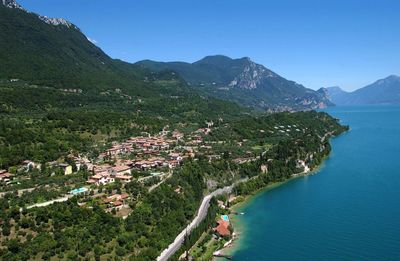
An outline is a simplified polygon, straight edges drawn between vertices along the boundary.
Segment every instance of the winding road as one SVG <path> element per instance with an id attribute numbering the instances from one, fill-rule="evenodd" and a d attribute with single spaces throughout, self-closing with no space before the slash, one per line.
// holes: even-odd
<path id="1" fill-rule="evenodd" d="M 216 196 L 232 192 L 233 187 L 237 184 L 247 181 L 249 179 L 243 179 L 231 185 L 220 189 L 218 189 L 204 197 L 202 202 L 198 210 L 197 216 L 193 219 L 191 223 L 177 236 L 173 243 L 170 244 L 160 255 L 157 259 L 157 261 L 166 261 L 177 252 L 183 243 L 186 234 L 190 234 L 193 229 L 195 228 L 203 221 L 207 214 L 211 199 Z"/>

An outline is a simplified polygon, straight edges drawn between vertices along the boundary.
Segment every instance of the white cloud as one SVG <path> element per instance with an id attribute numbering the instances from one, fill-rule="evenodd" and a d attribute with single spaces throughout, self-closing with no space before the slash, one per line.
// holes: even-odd
<path id="1" fill-rule="evenodd" d="M 96 40 L 89 37 L 86 38 L 92 43 L 95 44 L 99 43 L 96 41 Z"/>

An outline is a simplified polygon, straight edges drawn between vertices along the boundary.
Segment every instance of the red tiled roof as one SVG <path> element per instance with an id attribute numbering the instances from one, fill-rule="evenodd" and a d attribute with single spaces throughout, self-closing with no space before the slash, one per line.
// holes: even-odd
<path id="1" fill-rule="evenodd" d="M 222 224 L 218 225 L 215 229 L 214 227 L 214 231 L 218 233 L 219 235 L 223 237 L 228 236 L 230 236 L 231 233 L 230 233 L 229 229 Z"/>
<path id="2" fill-rule="evenodd" d="M 121 197 L 119 198 L 124 199 L 129 198 L 129 194 L 125 193 L 121 194 Z"/>
<path id="3" fill-rule="evenodd" d="M 123 203 L 119 201 L 115 201 L 114 203 L 113 201 L 113 205 L 116 207 L 123 205 L 121 204 Z"/>
<path id="4" fill-rule="evenodd" d="M 115 166 L 117 167 L 113 167 L 113 170 L 117 172 L 121 172 L 125 171 L 130 170 L 130 167 L 128 166 Z"/>
<path id="5" fill-rule="evenodd" d="M 99 174 L 97 174 L 93 176 L 90 178 L 93 180 L 100 180 L 103 176 Z"/>
<path id="6" fill-rule="evenodd" d="M 1 174 L 0 175 L 1 180 L 3 178 L 7 178 L 15 176 L 14 175 L 10 173 L 6 172 Z"/>
<path id="7" fill-rule="evenodd" d="M 103 202 L 107 204 L 112 202 L 113 200 L 113 198 L 106 198 L 102 200 L 104 201 Z"/>
<path id="8" fill-rule="evenodd" d="M 228 221 L 220 220 L 216 223 L 219 223 L 217 224 L 223 226 L 227 228 L 229 227 L 229 222 Z"/>

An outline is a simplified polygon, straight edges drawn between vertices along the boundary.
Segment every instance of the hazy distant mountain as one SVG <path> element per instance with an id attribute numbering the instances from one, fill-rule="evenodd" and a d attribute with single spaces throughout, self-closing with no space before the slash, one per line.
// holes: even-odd
<path id="1" fill-rule="evenodd" d="M 349 94 L 349 93 L 343 90 L 339 87 L 338 86 L 335 86 L 331 87 L 321 88 L 320 91 L 324 90 L 326 92 L 329 99 L 331 101 L 335 104 L 338 104 L 344 101 L 345 99 Z"/>
<path id="2" fill-rule="evenodd" d="M 352 105 L 375 104 L 400 104 L 400 76 L 392 75 L 384 79 L 379 80 L 363 88 L 357 90 L 353 92 L 348 92 L 344 91 L 338 87 L 332 87 L 326 88 L 330 100 L 337 105 Z"/>
<path id="3" fill-rule="evenodd" d="M 242 105 L 278 111 L 285 110 L 302 110 L 322 108 L 333 104 L 328 99 L 325 92 L 317 92 L 307 88 L 293 81 L 288 80 L 261 65 L 254 62 L 249 58 L 234 59 L 220 55 L 208 56 L 199 61 L 193 63 L 177 62 L 158 62 L 147 60 L 136 63 L 148 69 L 159 71 L 164 70 L 172 70 L 177 72 L 194 87 L 212 96 L 234 101 Z"/>

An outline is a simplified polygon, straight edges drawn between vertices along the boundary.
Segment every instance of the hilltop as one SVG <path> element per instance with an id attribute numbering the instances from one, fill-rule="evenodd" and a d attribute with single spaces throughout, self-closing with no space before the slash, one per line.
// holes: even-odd
<path id="1" fill-rule="evenodd" d="M 260 64 L 256 63 L 247 57 L 236 59 L 221 55 L 208 56 L 194 63 L 176 62 L 157 62 L 149 60 L 140 61 L 136 64 L 149 69 L 157 71 L 170 70 L 177 72 L 196 89 L 211 96 L 237 102 L 240 105 L 276 111 L 285 111 L 306 110 L 322 108 L 333 105 L 324 94 L 307 88 L 293 81 L 288 80 Z"/>

